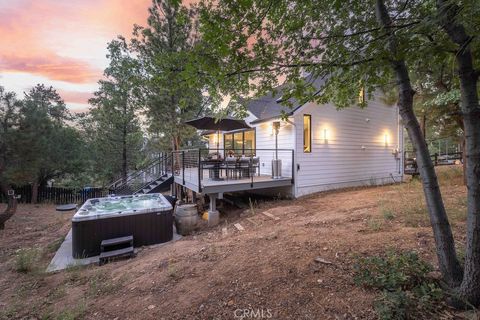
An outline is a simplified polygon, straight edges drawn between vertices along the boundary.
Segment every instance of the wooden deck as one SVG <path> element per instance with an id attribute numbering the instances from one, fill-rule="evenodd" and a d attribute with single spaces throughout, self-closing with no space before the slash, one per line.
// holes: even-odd
<path id="1" fill-rule="evenodd" d="M 174 177 L 174 182 L 196 192 L 207 194 L 214 193 L 230 192 L 243 191 L 257 189 L 273 188 L 291 186 L 293 185 L 293 181 L 292 177 L 284 177 L 277 179 L 272 179 L 271 175 L 266 175 L 254 176 L 253 178 L 227 179 L 224 176 L 222 180 L 216 180 L 210 179 L 208 170 L 204 170 L 203 175 L 203 179 L 199 180 L 199 173 L 198 168 L 186 168 L 184 174 L 181 169 Z"/>

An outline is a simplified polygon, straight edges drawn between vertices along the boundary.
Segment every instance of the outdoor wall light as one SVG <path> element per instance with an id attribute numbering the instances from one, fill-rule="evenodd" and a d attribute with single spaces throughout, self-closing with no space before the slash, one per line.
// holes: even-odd
<path id="1" fill-rule="evenodd" d="M 387 133 L 386 135 L 385 133 L 384 138 L 385 147 L 388 147 L 389 137 Z"/>
<path id="2" fill-rule="evenodd" d="M 280 127 L 280 121 L 274 121 L 272 124 L 273 129 L 275 134 L 278 134 Z"/>
<path id="3" fill-rule="evenodd" d="M 325 142 L 328 142 L 327 131 L 326 127 L 323 132 L 323 138 Z"/>
<path id="4" fill-rule="evenodd" d="M 397 145 L 395 149 L 394 147 L 392 150 L 392 155 L 396 158 L 398 158 L 399 154 L 399 149 Z"/>

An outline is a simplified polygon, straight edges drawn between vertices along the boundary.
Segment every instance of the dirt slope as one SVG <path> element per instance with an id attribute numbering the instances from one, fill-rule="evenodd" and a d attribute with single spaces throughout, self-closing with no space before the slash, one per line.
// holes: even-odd
<path id="1" fill-rule="evenodd" d="M 56 274 L 45 274 L 41 272 L 19 273 L 15 269 L 17 249 L 36 246 L 42 250 L 37 266 L 44 269 L 53 253 L 56 241 L 67 233 L 69 226 L 69 215 L 59 214 L 50 206 L 21 206 L 18 213 L 0 234 L 0 317 L 11 319 L 27 317 L 106 319 L 238 319 L 251 317 L 277 319 L 376 319 L 372 305 L 376 293 L 354 286 L 352 278 L 352 265 L 355 255 L 367 255 L 381 253 L 389 248 L 417 250 L 425 259 L 435 263 L 432 235 L 424 213 L 412 220 L 416 212 L 400 211 L 387 215 L 389 210 L 395 210 L 395 203 L 407 201 L 412 208 L 423 207 L 417 196 L 420 186 L 416 183 L 323 193 L 298 200 L 281 200 L 257 204 L 253 210 L 227 214 L 219 227 L 206 229 L 166 246 L 157 246 L 141 249 L 136 258 L 108 264 L 102 267 L 73 268 Z M 458 176 L 446 179 L 443 188 L 448 202 L 460 211 L 465 191 Z M 462 235 L 464 217 L 457 213 L 455 220 L 456 235 Z M 237 231 L 233 223 L 240 223 L 246 230 Z M 318 256 L 332 264 L 314 262 Z M 281 219 L 275 220 L 261 213 L 267 212 Z"/>

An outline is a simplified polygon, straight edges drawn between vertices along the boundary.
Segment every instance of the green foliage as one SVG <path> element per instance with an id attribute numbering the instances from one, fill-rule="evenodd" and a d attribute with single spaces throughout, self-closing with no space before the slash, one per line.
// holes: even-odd
<path id="1" fill-rule="evenodd" d="M 417 286 L 425 280 L 426 274 L 432 270 L 430 265 L 419 259 L 418 255 L 414 252 L 407 252 L 399 254 L 389 250 L 385 257 L 376 256 L 368 257 L 360 257 L 354 266 L 356 275 L 355 280 L 356 283 L 367 287 L 379 289 L 386 289 L 391 291 L 396 289 L 409 290 Z"/>
<path id="2" fill-rule="evenodd" d="M 86 141 L 88 141 L 91 164 L 90 168 L 97 181 L 104 185 L 120 175 L 125 177 L 130 169 L 134 169 L 143 155 L 143 136 L 139 114 L 141 102 L 138 79 L 140 71 L 139 62 L 131 56 L 124 39 L 120 38 L 109 43 L 108 48 L 109 52 L 108 57 L 110 61 L 109 66 L 104 70 L 105 79 L 99 81 L 100 88 L 89 101 L 93 106 L 88 114 L 79 115 Z"/>
<path id="3" fill-rule="evenodd" d="M 77 320 L 84 319 L 86 315 L 87 309 L 86 302 L 82 302 L 74 306 L 66 308 L 63 310 L 58 314 L 54 316 L 48 316 L 49 318 L 57 320 Z"/>
<path id="4" fill-rule="evenodd" d="M 133 37 L 130 49 L 135 53 L 142 68 L 142 72 L 139 81 L 149 130 L 154 135 L 156 142 L 152 146 L 163 150 L 184 147 L 187 141 L 195 137 L 196 131 L 191 127 L 184 124 L 185 121 L 198 117 L 207 111 L 209 99 L 201 94 L 205 85 L 201 80 L 201 76 L 197 71 L 195 59 L 199 58 L 192 52 L 199 41 L 197 25 L 195 18 L 196 11 L 195 7 L 187 7 L 182 5 L 180 1 L 169 0 L 153 1 L 150 11 L 147 27 L 136 26 L 133 33 Z"/>
<path id="5" fill-rule="evenodd" d="M 64 237 L 61 237 L 57 239 L 48 244 L 47 248 L 46 248 L 48 252 L 53 253 L 54 253 L 58 250 L 65 239 Z"/>
<path id="6" fill-rule="evenodd" d="M 209 86 L 209 93 L 213 96 L 229 95 L 239 101 L 254 94 L 258 96 L 276 89 L 282 83 L 284 105 L 295 106 L 306 101 L 314 101 L 320 103 L 332 103 L 341 108 L 357 105 L 367 107 L 368 100 L 364 103 L 358 101 L 359 88 L 364 86 L 368 98 L 377 98 L 383 90 L 388 104 L 395 104 L 398 98 L 391 62 L 394 58 L 404 60 L 408 68 L 416 94 L 415 103 L 418 116 L 427 115 L 428 138 L 434 139 L 447 136 L 461 137 L 461 116 L 459 112 L 459 83 L 454 64 L 454 51 L 455 47 L 438 24 L 436 1 L 384 1 L 392 21 L 391 29 L 394 33 L 398 43 L 394 57 L 388 46 L 390 30 L 380 27 L 376 15 L 375 2 L 363 1 L 223 1 L 205 0 L 200 2 L 200 31 L 202 39 L 198 46 L 201 53 L 195 63 L 199 73 L 208 75 L 204 80 Z M 474 0 L 462 1 L 457 19 L 466 25 L 472 35 L 476 34 L 475 27 L 479 24 L 478 6 Z M 475 64 L 479 65 L 480 40 L 473 37 L 469 45 L 474 54 Z M 325 83 L 321 88 L 314 82 L 314 78 L 322 78 Z"/>
<path id="7" fill-rule="evenodd" d="M 395 214 L 390 210 L 386 209 L 383 209 L 382 212 L 382 214 L 385 220 L 391 221 L 392 220 L 395 218 Z"/>
<path id="8" fill-rule="evenodd" d="M 40 184 L 45 183 L 49 180 L 75 174 L 81 171 L 85 160 L 83 156 L 85 145 L 80 133 L 70 123 L 72 119 L 63 101 L 59 95 L 53 88 L 42 85 L 37 85 L 28 92 L 23 100 L 19 100 L 11 93 L 6 93 L 0 88 L 0 119 L 3 123 L 3 131 L 0 135 L 0 175 L 4 183 L 11 184 L 35 183 Z"/>
<path id="9" fill-rule="evenodd" d="M 432 271 L 432 266 L 421 260 L 415 252 L 409 252 L 397 253 L 390 250 L 385 256 L 359 257 L 354 266 L 355 275 L 354 280 L 356 284 L 372 289 L 381 290 L 381 295 L 375 302 L 374 306 L 380 319 L 414 319 L 423 316 L 433 314 L 442 308 L 443 293 L 436 282 L 426 275 Z"/>
<path id="10" fill-rule="evenodd" d="M 367 225 L 369 229 L 375 232 L 377 232 L 381 230 L 382 228 L 382 222 L 379 220 L 371 217 L 367 219 Z"/>
<path id="11" fill-rule="evenodd" d="M 17 253 L 15 257 L 15 266 L 14 264 L 15 271 L 22 273 L 29 273 L 36 270 L 38 267 L 40 256 L 38 249 L 32 248 L 28 248 L 24 249 L 20 249 Z"/>

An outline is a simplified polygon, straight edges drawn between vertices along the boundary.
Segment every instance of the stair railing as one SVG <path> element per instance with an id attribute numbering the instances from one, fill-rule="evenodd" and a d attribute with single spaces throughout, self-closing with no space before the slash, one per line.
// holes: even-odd
<path id="1" fill-rule="evenodd" d="M 111 193 L 120 194 L 132 194 L 137 191 L 141 189 L 142 186 L 146 185 L 151 182 L 158 179 L 164 175 L 171 174 L 172 170 L 172 155 L 162 154 L 160 157 L 151 162 L 145 167 L 134 172 L 130 174 L 125 178 L 121 178 L 115 181 L 107 187 Z"/>

